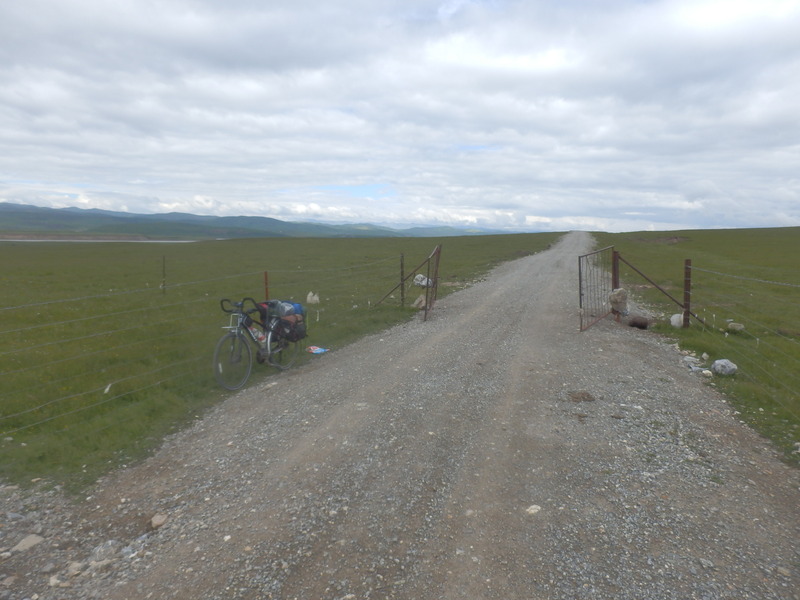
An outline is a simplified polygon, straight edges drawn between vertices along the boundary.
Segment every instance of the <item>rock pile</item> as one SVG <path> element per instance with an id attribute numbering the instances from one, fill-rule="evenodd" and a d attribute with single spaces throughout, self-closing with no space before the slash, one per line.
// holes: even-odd
<path id="1" fill-rule="evenodd" d="M 706 366 L 710 358 L 708 354 L 704 353 L 698 358 L 694 352 L 680 349 L 676 343 L 675 347 L 683 356 L 683 364 L 689 368 L 692 372 L 709 378 L 715 375 L 722 376 L 731 376 L 736 374 L 738 370 L 737 365 L 728 359 L 719 359 L 712 362 L 710 366 Z"/>

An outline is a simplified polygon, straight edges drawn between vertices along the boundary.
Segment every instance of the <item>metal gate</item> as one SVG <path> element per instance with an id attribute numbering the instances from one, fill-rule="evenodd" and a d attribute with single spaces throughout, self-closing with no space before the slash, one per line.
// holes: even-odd
<path id="1" fill-rule="evenodd" d="M 612 309 L 609 301 L 609 297 L 614 288 L 614 247 L 610 246 L 579 257 L 579 296 L 580 330 L 584 331 L 611 313 Z"/>
<path id="2" fill-rule="evenodd" d="M 405 307 L 405 285 L 413 276 L 415 279 L 414 283 L 425 289 L 423 310 L 424 308 L 424 320 L 426 320 L 438 297 L 439 267 L 442 245 L 437 245 L 427 259 L 407 275 L 405 273 L 404 260 L 404 256 L 401 254 L 400 271 L 400 282 L 395 286 L 382 298 L 376 303 L 376 307 L 388 298 L 393 292 L 399 288 L 401 292 L 401 305 Z"/>

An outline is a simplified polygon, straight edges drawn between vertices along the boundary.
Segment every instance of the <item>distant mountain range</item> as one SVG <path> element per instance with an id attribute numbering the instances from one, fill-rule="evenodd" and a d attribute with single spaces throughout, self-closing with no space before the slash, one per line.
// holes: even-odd
<path id="1" fill-rule="evenodd" d="M 56 209 L 0 202 L 0 239 L 64 239 L 155 240 L 191 240 L 270 237 L 439 237 L 501 233 L 494 231 L 445 227 L 416 227 L 405 229 L 397 229 L 369 224 L 350 224 L 336 225 L 306 222 L 300 223 L 283 221 L 266 217 L 247 216 L 225 217 L 195 215 L 186 213 L 140 214 L 93 209 L 68 208 Z"/>

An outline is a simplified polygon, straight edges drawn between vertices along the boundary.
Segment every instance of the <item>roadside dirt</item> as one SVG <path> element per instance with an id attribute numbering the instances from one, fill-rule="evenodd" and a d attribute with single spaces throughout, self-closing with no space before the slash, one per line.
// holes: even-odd
<path id="1" fill-rule="evenodd" d="M 323 356 L 232 397 L 188 430 L 168 439 L 159 453 L 142 464 L 112 474 L 76 506 L 49 495 L 32 499 L 7 486 L 0 495 L 6 519 L 0 545 L 0 599 L 348 599 L 575 599 L 800 598 L 800 475 L 779 461 L 775 450 L 736 419 L 736 414 L 714 388 L 691 374 L 669 342 L 651 333 L 604 321 L 585 333 L 577 332 L 577 256 L 591 249 L 591 236 L 575 231 L 547 251 L 500 266 L 482 283 L 442 299 L 426 323 L 416 320 Z M 43 538 L 29 550 L 10 550 L 25 534 Z M 151 519 L 159 515 L 167 521 L 155 529 Z"/>

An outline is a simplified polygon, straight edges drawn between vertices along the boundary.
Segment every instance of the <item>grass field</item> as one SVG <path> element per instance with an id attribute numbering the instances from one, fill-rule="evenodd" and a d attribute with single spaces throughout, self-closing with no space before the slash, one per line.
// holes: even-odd
<path id="1" fill-rule="evenodd" d="M 0 243 L 0 478 L 25 485 L 39 477 L 76 491 L 114 467 L 140 459 L 158 446 L 164 436 L 182 427 L 227 396 L 213 381 L 210 362 L 213 348 L 227 320 L 219 309 L 219 298 L 264 297 L 264 271 L 268 271 L 270 296 L 304 302 L 309 290 L 320 295 L 321 304 L 308 306 L 310 333 L 305 342 L 335 350 L 367 334 L 412 317 L 417 311 L 400 305 L 399 291 L 377 308 L 374 304 L 399 282 L 401 253 L 408 273 L 427 258 L 439 240 L 427 238 L 336 239 L 283 239 L 217 241 L 176 244 L 96 243 Z M 614 245 L 624 257 L 680 298 L 685 257 L 694 260 L 694 307 L 706 323 L 685 330 L 657 327 L 687 348 L 735 361 L 741 372 L 729 380 L 715 380 L 738 406 L 743 418 L 780 445 L 789 461 L 798 462 L 793 445 L 800 440 L 799 360 L 800 322 L 797 281 L 800 231 L 795 229 L 613 234 L 597 234 L 598 246 Z M 468 285 L 499 263 L 547 248 L 560 234 L 443 238 L 439 297 Z M 639 299 L 669 315 L 678 310 L 629 270 L 622 277 Z M 729 318 L 745 324 L 745 331 L 737 335 L 722 332 Z M 272 368 L 256 366 L 250 385 L 275 374 Z M 411 287 L 405 300 L 409 305 L 422 290 Z M 304 353 L 301 360 L 316 359 Z"/>
<path id="2" fill-rule="evenodd" d="M 692 310 L 703 322 L 693 319 L 689 329 L 676 329 L 662 323 L 656 329 L 677 340 L 682 348 L 709 355 L 711 360 L 726 358 L 738 365 L 740 371 L 732 378 L 715 378 L 714 382 L 731 398 L 744 420 L 779 446 L 790 464 L 800 465 L 800 454 L 796 445 L 800 440 L 800 228 L 657 232 L 596 235 L 600 246 L 613 245 L 623 257 L 676 298 L 683 300 L 684 259 L 692 260 Z M 639 300 L 668 316 L 682 311 L 634 272 L 622 265 L 622 286 L 628 286 Z M 730 321 L 743 325 L 745 330 L 737 332 L 728 329 Z"/>
<path id="3" fill-rule="evenodd" d="M 265 297 L 264 271 L 268 272 L 270 297 L 304 302 L 309 290 L 320 295 L 320 305 L 307 306 L 310 332 L 305 342 L 335 350 L 367 334 L 412 317 L 417 312 L 409 307 L 422 289 L 410 288 L 403 308 L 398 291 L 379 306 L 374 305 L 399 282 L 401 253 L 407 274 L 427 258 L 438 241 L 425 238 L 329 239 L 279 239 L 213 241 L 179 244 L 115 243 L 0 243 L 0 451 L 0 478 L 24 485 L 39 477 L 77 491 L 113 467 L 143 457 L 165 437 L 227 396 L 214 384 L 210 356 L 227 320 L 219 308 L 220 298 Z M 445 238 L 442 242 L 439 297 L 468 285 L 500 262 L 542 250 L 560 236 L 556 234 Z M 256 366 L 251 384 L 276 373 L 272 368 Z M 301 360 L 314 360 L 304 353 Z"/>

